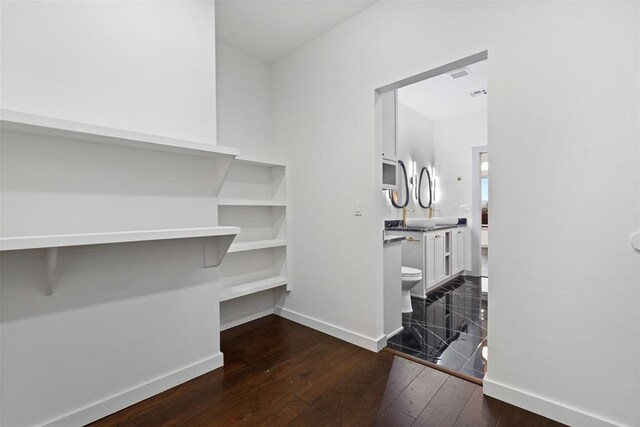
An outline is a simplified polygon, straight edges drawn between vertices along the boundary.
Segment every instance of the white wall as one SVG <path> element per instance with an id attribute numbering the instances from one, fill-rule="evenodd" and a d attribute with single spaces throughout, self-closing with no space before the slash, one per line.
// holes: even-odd
<path id="1" fill-rule="evenodd" d="M 471 209 L 473 184 L 472 167 L 472 147 L 477 146 L 487 145 L 487 112 L 479 112 L 434 122 L 434 145 L 436 168 L 437 209 L 440 209 L 439 216 L 453 216 L 471 218 L 471 212 L 464 210 L 464 205 Z"/>
<path id="2" fill-rule="evenodd" d="M 177 2 L 144 2 L 130 1 L 66 2 L 62 1 L 28 2 L 2 2 L 2 59 L 1 63 L 2 85 L 2 108 L 122 129 L 205 142 L 215 143 L 216 135 L 214 15 L 212 1 L 202 1 L 187 5 Z"/>
<path id="3" fill-rule="evenodd" d="M 272 154 L 271 77 L 270 66 L 264 62 L 248 55 L 218 40 L 216 44 L 218 139 L 220 145 L 235 147 L 240 149 L 241 155 L 260 157 L 270 159 Z M 269 290 L 224 302 L 220 306 L 220 315 L 221 327 L 225 329 L 266 314 L 273 313 L 275 302 L 274 290 Z M 235 168 L 230 173 L 238 172 L 236 177 L 244 186 L 249 178 L 251 171 L 246 168 Z M 232 189 L 227 185 L 222 188 L 221 197 L 246 197 L 238 195 L 238 191 L 243 189 L 237 187 Z M 271 176 L 264 183 L 271 189 Z M 242 240 L 244 236 L 241 232 L 237 239 Z M 249 257 L 251 253 L 241 256 Z"/>
<path id="4" fill-rule="evenodd" d="M 405 163 L 409 180 L 413 174 L 419 179 L 419 173 L 423 166 L 432 166 L 434 161 L 434 141 L 433 122 L 424 116 L 398 101 L 398 158 Z M 423 218 L 427 216 L 427 209 L 421 208 L 415 195 L 415 189 L 418 184 L 416 179 L 415 187 L 410 184 L 410 195 L 407 217 Z M 386 219 L 402 219 L 402 210 L 394 207 L 389 200 L 388 203 Z M 416 162 L 417 171 L 413 171 L 413 162 Z M 384 192 L 382 196 L 388 200 L 388 193 Z"/>
<path id="5" fill-rule="evenodd" d="M 217 41 L 216 62 L 218 130 L 218 144 L 233 147 L 240 149 L 241 155 L 246 155 L 270 158 L 272 145 L 271 86 L 271 72 L 268 64 L 256 58 L 252 57 L 221 41 Z"/>
<path id="6" fill-rule="evenodd" d="M 487 134 L 488 120 L 486 112 L 478 112 L 443 120 L 434 121 L 434 146 L 436 170 L 436 208 L 440 210 L 436 215 L 467 218 L 469 227 L 475 227 L 472 218 L 472 197 L 473 187 L 472 164 L 472 147 L 487 145 Z M 471 246 L 469 243 L 466 247 L 466 269 L 471 271 Z"/>
<path id="7" fill-rule="evenodd" d="M 52 296 L 43 295 L 44 255 L 39 251 L 4 253 L 1 262 L 0 336 L 2 343 L 1 424 L 8 426 L 40 425 L 61 418 L 60 425 L 82 425 L 220 365 L 216 269 L 204 269 L 202 242 L 179 241 L 170 243 L 115 245 L 61 250 L 58 265 L 59 278 Z M 55 2 L 2 2 L 1 20 L 2 108 L 172 137 L 216 143 L 214 12 L 212 2 Z M 2 235 L 14 235 L 26 232 L 104 231 L 148 227 L 215 225 L 215 200 L 206 184 L 212 173 L 212 160 L 75 141 L 29 137 L 2 131 Z M 11 214 L 20 203 L 23 217 Z"/>
<path id="8" fill-rule="evenodd" d="M 302 313 L 299 319 L 372 348 L 382 334 L 382 220 L 386 214 L 380 203 L 379 147 L 374 147 L 374 89 L 487 49 L 489 53 L 489 138 L 491 142 L 492 258 L 489 371 L 484 390 L 502 398 L 573 425 L 640 425 L 638 409 L 640 373 L 639 289 L 640 261 L 628 242 L 631 233 L 638 230 L 640 217 L 638 105 L 639 7 L 637 3 L 380 2 L 273 64 L 275 149 L 288 157 L 292 229 L 289 245 L 296 258 L 291 270 L 296 287 L 283 303 L 283 313 Z M 353 200 L 362 200 L 363 216 L 353 216 Z M 609 210 L 597 206 L 610 206 L 618 214 L 612 222 Z"/>

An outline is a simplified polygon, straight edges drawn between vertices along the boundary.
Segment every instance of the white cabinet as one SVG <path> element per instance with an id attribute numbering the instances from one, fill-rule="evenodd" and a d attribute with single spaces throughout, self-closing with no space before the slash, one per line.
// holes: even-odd
<path id="1" fill-rule="evenodd" d="M 383 266 L 384 288 L 384 333 L 389 337 L 402 330 L 402 313 L 401 266 L 401 257 L 403 242 L 401 241 L 384 243 L 383 248 Z"/>
<path id="2" fill-rule="evenodd" d="M 382 110 L 382 158 L 393 161 L 397 161 L 397 95 L 396 91 L 391 91 L 382 94 L 380 99 Z"/>
<path id="3" fill-rule="evenodd" d="M 382 154 L 381 158 L 382 176 L 382 186 L 383 190 L 396 189 L 397 185 L 397 109 L 397 94 L 395 90 L 381 94 L 376 103 L 376 140 L 381 144 Z"/>
<path id="4" fill-rule="evenodd" d="M 466 229 L 462 227 L 453 227 L 447 229 L 425 232 L 393 232 L 407 236 L 407 240 L 402 249 L 402 265 L 419 269 L 423 271 L 423 280 L 411 289 L 412 295 L 424 298 L 429 291 L 463 272 L 465 268 L 466 238 Z"/>
<path id="5" fill-rule="evenodd" d="M 453 235 L 453 273 L 455 274 L 461 272 L 465 270 L 466 238 L 466 229 L 462 228 L 454 231 L 456 232 Z"/>
<path id="6" fill-rule="evenodd" d="M 425 233 L 424 236 L 425 246 L 424 251 L 424 260 L 425 258 L 423 273 L 423 277 L 425 284 L 425 289 L 431 288 L 437 283 L 438 279 L 435 272 L 436 260 L 435 254 L 436 254 L 436 233 Z"/>
<path id="7" fill-rule="evenodd" d="M 446 278 L 446 271 L 445 262 L 449 258 L 445 256 L 445 233 L 437 232 L 434 237 L 435 243 L 435 247 L 434 254 L 435 264 L 434 269 L 435 271 L 436 283 L 440 282 Z"/>
<path id="8" fill-rule="evenodd" d="M 289 291 L 291 287 L 287 272 L 286 207 L 286 166 L 282 163 L 248 157 L 240 157 L 234 163 L 227 176 L 218 200 L 218 220 L 221 225 L 237 225 L 242 230 L 229 249 L 229 254 L 224 263 L 219 269 L 219 300 L 223 302 L 270 289 L 281 287 Z"/>

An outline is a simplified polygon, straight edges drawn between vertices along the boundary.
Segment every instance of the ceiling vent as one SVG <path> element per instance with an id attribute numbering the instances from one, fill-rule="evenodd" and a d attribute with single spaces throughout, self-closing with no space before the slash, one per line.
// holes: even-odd
<path id="1" fill-rule="evenodd" d="M 460 69 L 459 69 L 449 72 L 448 74 L 452 79 L 456 79 L 467 76 L 471 74 L 469 68 L 465 67 Z"/>
<path id="2" fill-rule="evenodd" d="M 474 97 L 479 97 L 487 95 L 487 90 L 485 89 L 481 89 L 479 90 L 473 91 L 469 93 L 470 96 L 476 98 Z"/>

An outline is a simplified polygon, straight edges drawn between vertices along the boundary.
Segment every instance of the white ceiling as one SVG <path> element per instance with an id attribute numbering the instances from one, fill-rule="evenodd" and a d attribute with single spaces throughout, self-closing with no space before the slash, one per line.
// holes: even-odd
<path id="1" fill-rule="evenodd" d="M 487 95 L 473 98 L 468 93 L 481 89 L 487 89 L 487 60 L 467 66 L 472 74 L 454 80 L 447 74 L 440 75 L 405 87 L 398 90 L 398 101 L 428 118 L 432 120 L 441 120 L 472 113 L 487 110 Z"/>
<path id="2" fill-rule="evenodd" d="M 250 55 L 271 63 L 287 54 L 373 4 L 378 0 L 216 0 L 216 36 L 226 43 Z"/>

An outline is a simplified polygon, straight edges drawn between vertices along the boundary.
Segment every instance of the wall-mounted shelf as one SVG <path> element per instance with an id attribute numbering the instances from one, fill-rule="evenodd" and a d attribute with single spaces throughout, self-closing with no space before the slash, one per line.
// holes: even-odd
<path id="1" fill-rule="evenodd" d="M 213 143 L 206 143 L 159 136 L 89 124 L 42 116 L 9 110 L 0 109 L 0 129 L 6 130 L 67 139 L 107 144 L 136 148 L 173 152 L 181 154 L 211 157 L 215 159 L 215 181 L 212 186 L 217 195 L 235 157 L 239 155 L 239 150 L 229 147 L 219 146 Z"/>
<path id="2" fill-rule="evenodd" d="M 189 154 L 206 155 L 216 157 L 235 157 L 239 155 L 239 150 L 229 147 L 220 146 L 213 144 L 178 139 L 88 124 L 9 110 L 0 109 L 0 122 L 2 129 L 70 139 L 79 139 L 93 142 L 123 145 L 152 149 L 161 149 Z"/>
<path id="3" fill-rule="evenodd" d="M 270 160 L 254 157 L 242 155 L 236 158 L 236 163 L 267 167 L 287 167 L 283 162 L 275 162 Z"/>
<path id="4" fill-rule="evenodd" d="M 280 239 L 265 239 L 267 240 L 262 240 L 241 242 L 233 243 L 230 247 L 228 251 L 230 253 L 240 252 L 247 251 L 286 246 L 286 240 Z"/>
<path id="5" fill-rule="evenodd" d="M 47 268 L 45 286 L 45 295 L 52 295 L 57 262 L 58 248 L 65 247 L 125 243 L 194 238 L 205 238 L 204 253 L 205 267 L 219 266 L 227 251 L 236 235 L 240 233 L 240 228 L 231 226 L 218 226 L 214 227 L 155 230 L 144 230 L 120 232 L 86 233 L 50 235 L 22 236 L 0 238 L 0 251 L 9 251 L 35 249 L 47 249 Z"/>
<path id="6" fill-rule="evenodd" d="M 288 283 L 286 277 L 280 276 L 274 277 L 242 284 L 231 286 L 220 291 L 219 299 L 221 302 L 236 298 L 285 285 Z"/>
<path id="7" fill-rule="evenodd" d="M 218 202 L 219 206 L 267 206 L 282 207 L 286 206 L 286 203 L 277 201 L 270 200 L 248 199 L 219 199 Z"/>
<path id="8" fill-rule="evenodd" d="M 0 251 L 35 249 L 58 247 L 92 245 L 161 240 L 203 237 L 232 236 L 239 234 L 241 228 L 229 226 L 218 226 L 216 227 L 193 228 L 158 230 L 144 230 L 120 232 L 88 233 L 49 235 L 21 236 L 0 238 Z"/>

